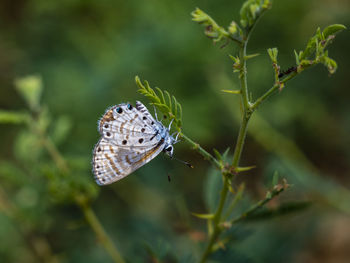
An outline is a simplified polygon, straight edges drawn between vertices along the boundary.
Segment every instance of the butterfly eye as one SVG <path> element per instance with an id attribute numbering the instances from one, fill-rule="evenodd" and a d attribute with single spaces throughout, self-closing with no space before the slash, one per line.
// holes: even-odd
<path id="1" fill-rule="evenodd" d="M 127 104 L 127 108 L 130 110 L 132 110 L 133 106 L 131 104 Z"/>
<path id="2" fill-rule="evenodd" d="M 170 146 L 166 148 L 166 151 L 170 152 L 173 148 L 174 147 Z"/>
<path id="3" fill-rule="evenodd" d="M 117 113 L 121 114 L 123 111 L 121 107 L 117 107 L 116 110 Z"/>

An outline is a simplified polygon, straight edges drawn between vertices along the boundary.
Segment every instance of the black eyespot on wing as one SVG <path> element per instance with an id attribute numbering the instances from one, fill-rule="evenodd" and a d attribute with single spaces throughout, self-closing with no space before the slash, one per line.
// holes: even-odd
<path id="1" fill-rule="evenodd" d="M 127 104 L 127 108 L 130 110 L 134 109 L 132 108 L 134 107 L 130 104 Z"/>
<path id="2" fill-rule="evenodd" d="M 116 110 L 117 113 L 121 114 L 123 111 L 124 110 L 120 107 L 117 107 Z"/>
<path id="3" fill-rule="evenodd" d="M 111 135 L 110 131 L 109 133 L 108 131 L 106 134 L 107 137 L 110 137 Z"/>
<path id="4" fill-rule="evenodd" d="M 147 118 L 145 116 L 141 119 L 146 120 Z"/>
<path id="5" fill-rule="evenodd" d="M 151 125 L 154 125 L 154 122 L 152 120 Z"/>
<path id="6" fill-rule="evenodd" d="M 141 143 L 145 140 L 142 138 L 141 138 L 139 139 L 139 143 Z"/>
<path id="7" fill-rule="evenodd" d="M 122 143 L 124 145 L 128 144 L 127 143 L 127 140 L 123 140 Z"/>
<path id="8" fill-rule="evenodd" d="M 101 152 L 101 148 L 99 146 L 97 149 L 97 152 Z"/>
<path id="9" fill-rule="evenodd" d="M 142 127 L 141 132 L 145 132 L 145 128 L 143 128 Z"/>
<path id="10" fill-rule="evenodd" d="M 105 123 L 104 128 L 108 128 L 109 126 L 110 125 L 106 124 Z"/>

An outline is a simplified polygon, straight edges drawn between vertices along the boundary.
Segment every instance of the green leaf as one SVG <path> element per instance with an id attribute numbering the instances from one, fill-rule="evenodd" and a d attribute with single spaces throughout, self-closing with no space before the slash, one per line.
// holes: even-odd
<path id="1" fill-rule="evenodd" d="M 203 193 L 206 207 L 208 212 L 212 212 L 216 210 L 219 200 L 219 194 L 220 190 L 222 187 L 223 183 L 220 171 L 217 170 L 213 168 L 210 168 L 205 179 L 204 185 L 204 189 Z"/>
<path id="2" fill-rule="evenodd" d="M 222 159 L 225 161 L 226 161 L 230 148 L 228 147 L 222 155 Z"/>
<path id="3" fill-rule="evenodd" d="M 330 58 L 325 56 L 322 60 L 324 65 L 326 66 L 330 74 L 334 74 L 337 68 L 337 64 L 336 61 Z"/>
<path id="4" fill-rule="evenodd" d="M 241 91 L 239 90 L 220 90 L 223 92 L 233 94 L 241 94 Z"/>
<path id="5" fill-rule="evenodd" d="M 208 15 L 200 9 L 196 8 L 191 14 L 192 16 L 192 20 L 199 23 L 199 24 L 203 24 L 206 28 L 205 30 L 205 34 L 210 38 L 212 38 L 214 42 L 219 42 L 219 41 L 224 39 L 228 39 L 229 33 L 224 28 L 220 26 Z"/>
<path id="6" fill-rule="evenodd" d="M 254 165 L 253 166 L 243 167 L 236 167 L 235 170 L 237 173 L 248 171 L 257 167 Z"/>
<path id="7" fill-rule="evenodd" d="M 58 118 L 57 118 L 55 122 L 52 124 L 54 125 L 53 130 L 51 134 L 52 140 L 57 144 L 61 143 L 69 134 L 70 131 L 72 126 L 72 122 L 70 118 L 67 116 L 62 116 Z"/>
<path id="8" fill-rule="evenodd" d="M 154 106 L 155 106 L 165 115 L 171 120 L 174 119 L 174 123 L 178 131 L 180 131 L 182 126 L 182 108 L 180 104 L 175 97 L 170 95 L 168 91 L 162 91 L 160 88 L 156 87 L 157 93 L 152 89 L 147 81 L 144 81 L 144 85 L 138 76 L 136 76 L 135 79 L 137 86 L 139 87 L 138 92 L 143 95 L 147 97 Z"/>
<path id="9" fill-rule="evenodd" d="M 279 179 L 279 175 L 278 171 L 275 171 L 273 175 L 272 184 L 272 186 L 274 186 L 278 184 Z"/>
<path id="10" fill-rule="evenodd" d="M 238 57 L 239 56 L 235 57 L 231 55 L 228 56 L 233 60 L 235 64 L 240 64 L 240 58 Z"/>
<path id="11" fill-rule="evenodd" d="M 271 7 L 271 2 L 267 0 L 263 1 L 257 0 L 246 0 L 248 1 L 244 2 L 240 10 L 240 20 L 241 24 L 244 28 L 248 28 L 252 26 L 262 14 L 265 11 Z"/>
<path id="12" fill-rule="evenodd" d="M 203 214 L 195 213 L 191 213 L 192 215 L 202 219 L 213 219 L 215 215 L 216 214 Z"/>
<path id="13" fill-rule="evenodd" d="M 295 49 L 294 52 L 296 61 L 296 65 L 299 65 L 300 63 L 299 55 Z"/>
<path id="14" fill-rule="evenodd" d="M 314 52 L 316 49 L 316 43 L 317 39 L 316 37 L 312 37 L 308 42 L 306 47 L 304 51 L 303 50 L 302 55 L 299 56 L 299 60 L 301 61 L 301 60 L 309 58 Z"/>
<path id="15" fill-rule="evenodd" d="M 30 109 L 34 111 L 38 111 L 40 106 L 40 100 L 43 88 L 42 81 L 41 77 L 33 75 L 31 76 L 24 77 L 15 79 L 15 86 L 17 90 L 24 99 L 30 108 Z"/>
<path id="16" fill-rule="evenodd" d="M 243 58 L 246 60 L 256 57 L 260 55 L 259 53 L 254 53 L 256 54 L 247 55 Z"/>
<path id="17" fill-rule="evenodd" d="M 325 28 L 322 33 L 325 39 L 327 39 L 329 36 L 334 35 L 346 29 L 346 27 L 344 25 L 340 24 L 332 24 L 334 25 L 330 25 Z"/>
<path id="18" fill-rule="evenodd" d="M 12 111 L 0 110 L 0 123 L 19 124 L 21 124 L 29 121 L 29 116 L 27 113 L 19 112 Z"/>
<path id="19" fill-rule="evenodd" d="M 222 157 L 218 150 L 214 148 L 213 151 L 215 155 L 218 160 L 218 161 L 222 163 Z"/>

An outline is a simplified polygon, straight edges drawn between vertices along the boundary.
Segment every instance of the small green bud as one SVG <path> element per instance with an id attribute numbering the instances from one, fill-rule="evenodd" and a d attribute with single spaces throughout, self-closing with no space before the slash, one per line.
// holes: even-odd
<path id="1" fill-rule="evenodd" d="M 265 9 L 269 9 L 271 6 L 271 1 L 267 0 L 264 0 L 263 5 L 262 3 L 262 8 Z"/>
<path id="2" fill-rule="evenodd" d="M 192 17 L 192 20 L 197 22 L 200 23 L 206 22 L 208 19 L 208 15 L 198 8 L 197 8 L 191 13 Z"/>
<path id="3" fill-rule="evenodd" d="M 229 33 L 232 35 L 236 34 L 238 30 L 237 24 L 236 24 L 233 20 L 228 28 Z"/>
<path id="4" fill-rule="evenodd" d="M 259 5 L 255 4 L 251 4 L 253 5 L 250 5 L 250 13 L 253 19 L 256 19 L 257 15 L 258 14 L 260 10 Z"/>
<path id="5" fill-rule="evenodd" d="M 272 60 L 273 63 L 277 63 L 277 61 L 278 49 L 276 48 L 270 48 L 267 50 L 271 60 Z"/>
<path id="6" fill-rule="evenodd" d="M 296 61 L 296 65 L 299 65 L 300 63 L 300 59 L 299 55 L 295 49 L 294 52 Z"/>

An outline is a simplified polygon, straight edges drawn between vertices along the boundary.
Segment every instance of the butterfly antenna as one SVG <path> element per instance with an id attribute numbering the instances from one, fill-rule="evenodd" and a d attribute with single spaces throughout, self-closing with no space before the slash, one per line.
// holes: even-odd
<path id="1" fill-rule="evenodd" d="M 187 162 L 177 158 L 173 156 L 172 158 L 186 165 L 191 168 L 193 168 L 195 167 L 191 164 Z"/>

